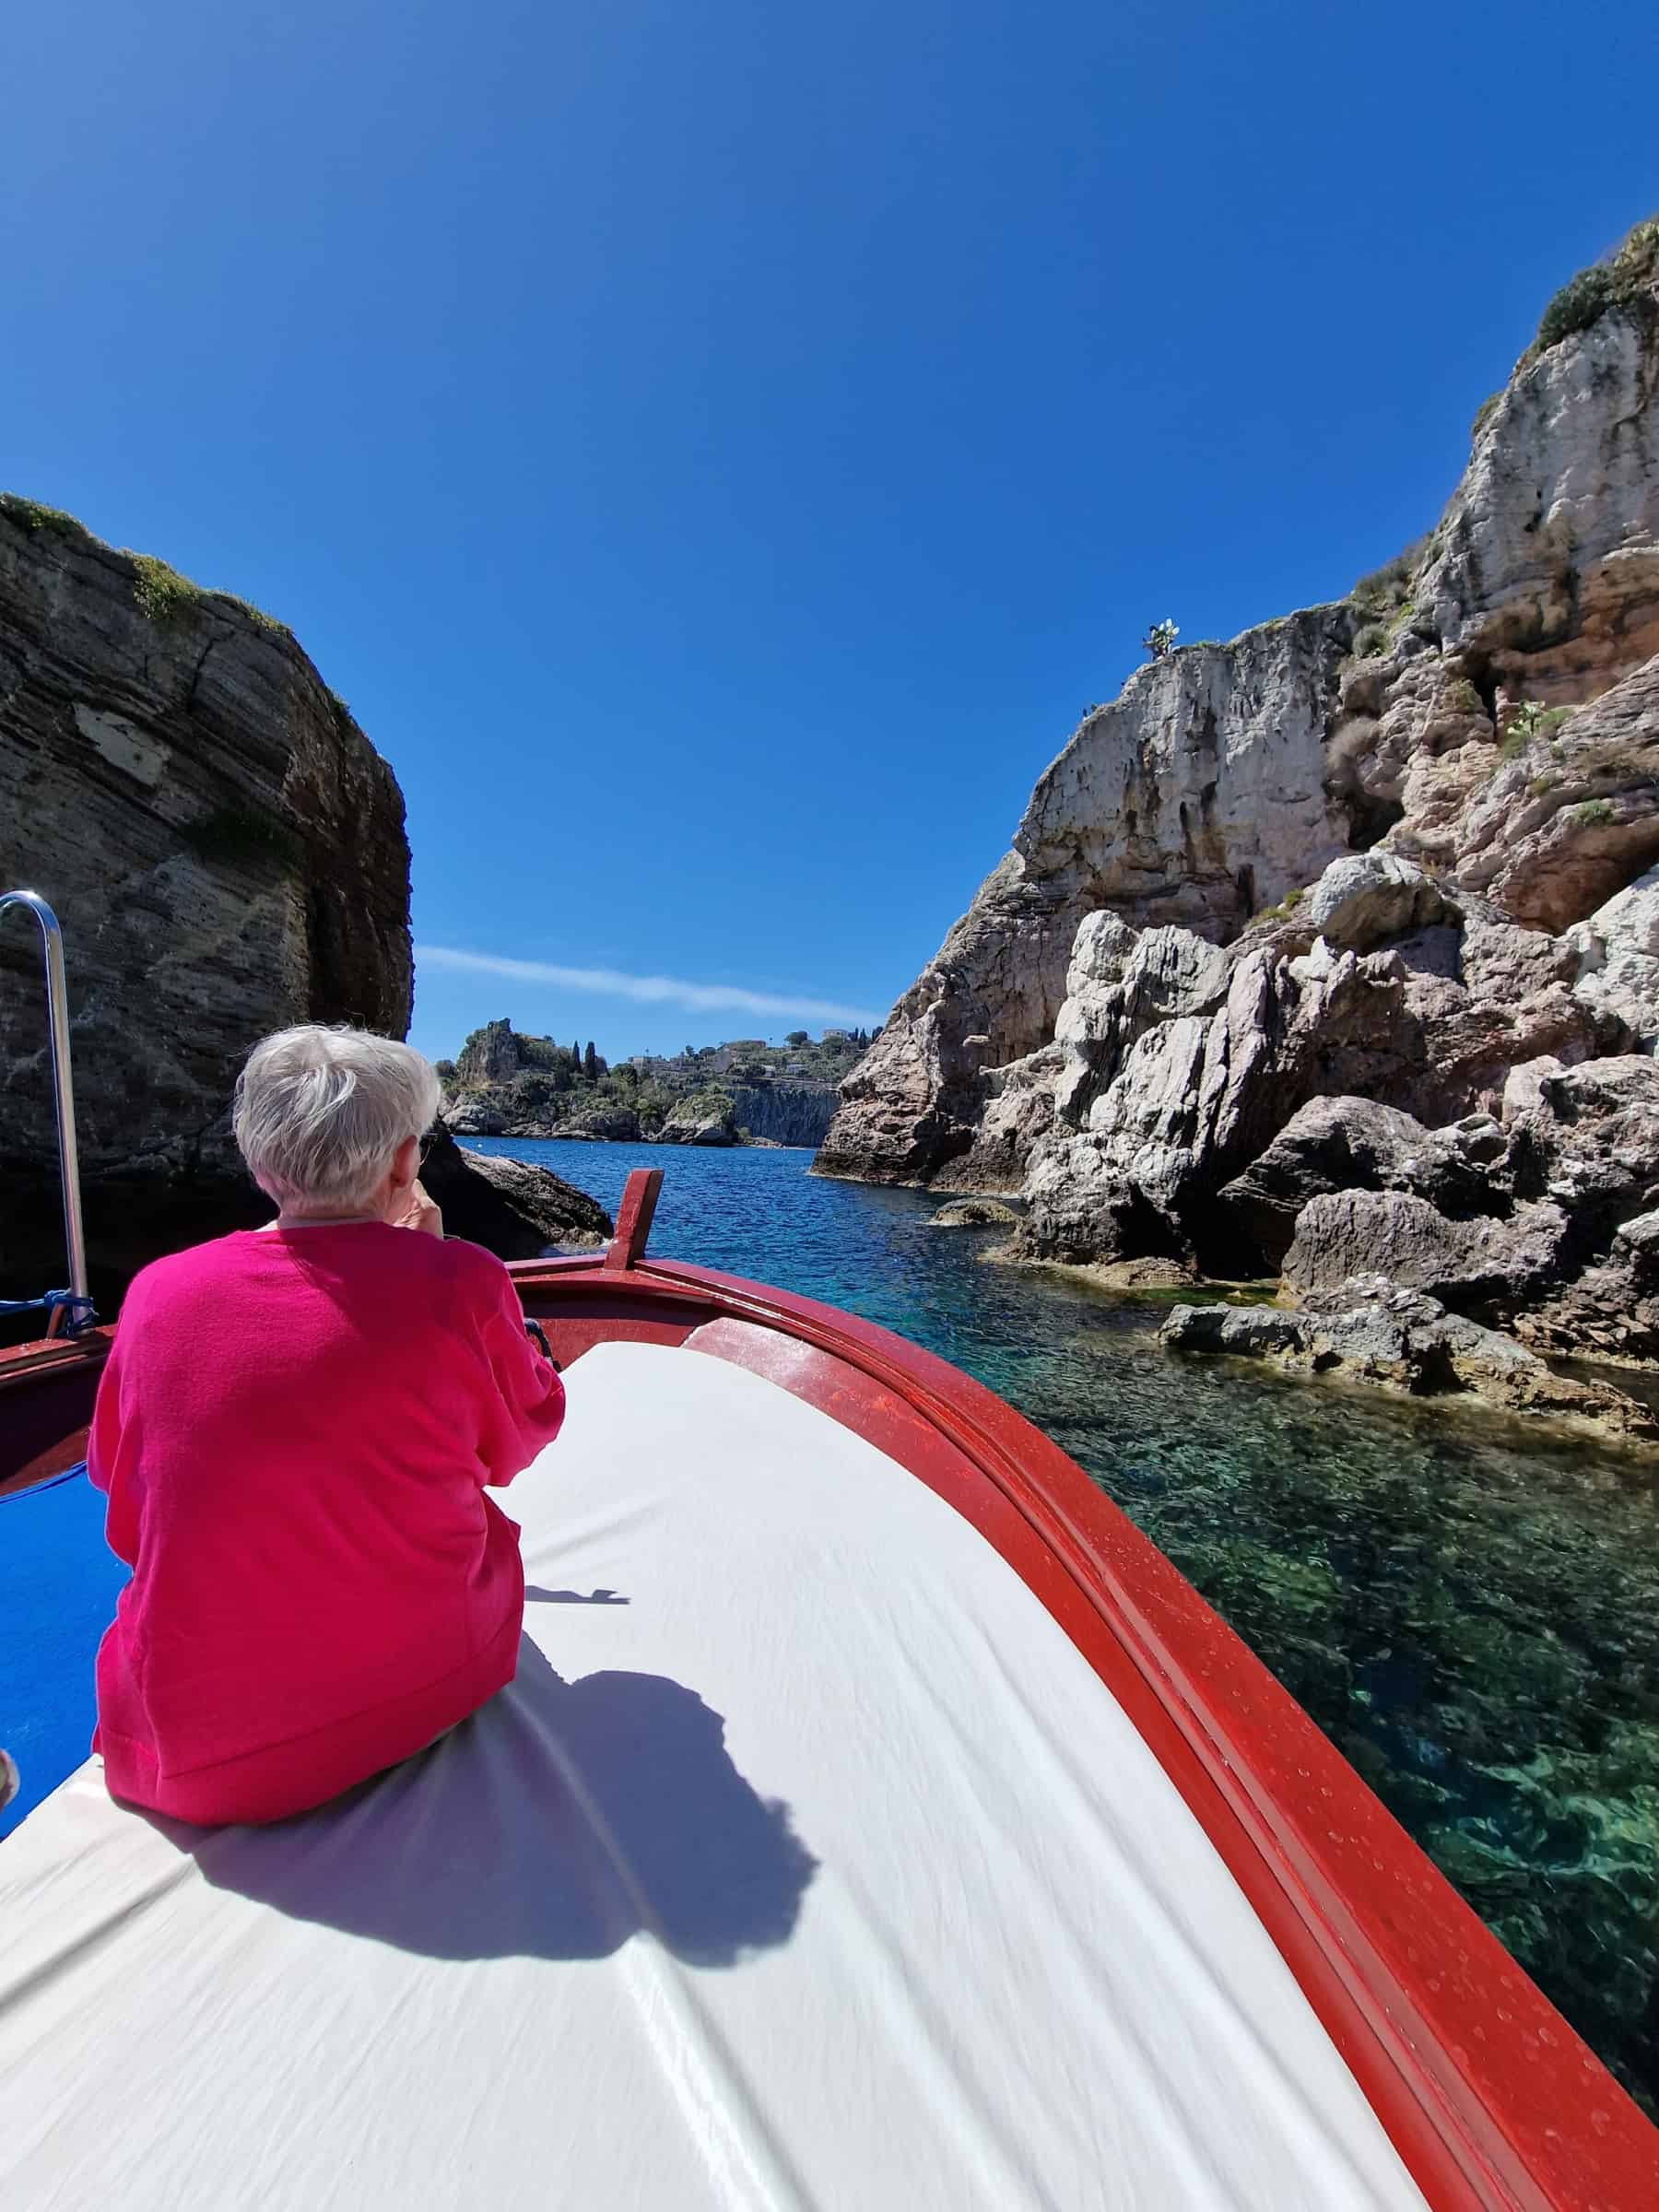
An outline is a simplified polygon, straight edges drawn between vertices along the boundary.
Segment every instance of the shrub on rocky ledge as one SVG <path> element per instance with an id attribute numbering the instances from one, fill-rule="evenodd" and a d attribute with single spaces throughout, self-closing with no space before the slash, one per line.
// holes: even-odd
<path id="1" fill-rule="evenodd" d="M 1545 709 L 1538 700 L 1526 700 L 1520 702 L 1505 729 L 1501 749 L 1505 759 L 1518 759 L 1535 738 L 1549 738 L 1568 718 L 1571 710 L 1563 707 Z"/>
<path id="2" fill-rule="evenodd" d="M 1347 595 L 1351 603 L 1369 616 L 1393 618 L 1410 606 L 1412 582 L 1431 547 L 1431 535 L 1426 535 L 1409 544 L 1390 561 L 1359 579 Z"/>
<path id="3" fill-rule="evenodd" d="M 155 556 L 134 555 L 135 577 L 134 596 L 140 609 L 148 619 L 157 623 L 171 622 L 206 596 L 202 589 Z"/>
<path id="4" fill-rule="evenodd" d="M 1544 312 L 1535 339 L 1524 359 L 1534 360 L 1567 337 L 1590 327 L 1610 308 L 1634 300 L 1652 288 L 1659 276 L 1659 218 L 1658 215 L 1636 225 L 1612 255 L 1576 274 L 1555 294 Z"/>
<path id="5" fill-rule="evenodd" d="M 0 512 L 30 532 L 51 529 L 81 536 L 88 535 L 78 520 L 67 512 L 14 493 L 0 494 Z"/>

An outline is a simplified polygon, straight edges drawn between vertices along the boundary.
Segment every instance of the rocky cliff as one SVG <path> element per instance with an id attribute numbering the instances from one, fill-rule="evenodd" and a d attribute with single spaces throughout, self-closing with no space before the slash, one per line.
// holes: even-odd
<path id="1" fill-rule="evenodd" d="M 734 1085 L 730 1090 L 734 1119 L 738 1127 L 753 1137 L 783 1147 L 816 1149 L 825 1139 L 839 1103 L 839 1092 L 830 1085 L 781 1082 L 766 1084 Z"/>
<path id="2" fill-rule="evenodd" d="M 444 1062 L 446 1120 L 459 1133 L 560 1139 L 712 1145 L 754 1144 L 815 1147 L 823 1140 L 839 1100 L 836 1084 L 813 1074 L 813 1060 L 847 1065 L 854 1048 L 837 1031 L 818 1046 L 772 1048 L 758 1039 L 612 1067 L 597 1057 L 591 1074 L 576 1054 L 547 1039 L 517 1032 L 509 1019 L 500 1018 L 470 1033 L 453 1064 Z M 798 1079 L 781 1073 L 778 1062 L 803 1068 Z"/>
<path id="3" fill-rule="evenodd" d="M 16 498 L 0 498 L 0 888 L 36 888 L 53 904 L 65 929 L 88 1233 L 96 1277 L 107 1305 L 132 1269 L 160 1251 L 265 1214 L 233 1152 L 227 1111 L 237 1067 L 258 1036 L 297 1019 L 353 1022 L 402 1037 L 410 1011 L 409 860 L 401 795 L 391 771 L 283 625 L 226 594 L 202 591 L 156 560 L 106 547 L 68 517 Z M 38 935 L 15 912 L 0 931 L 0 1285 L 24 1295 L 63 1277 Z M 494 1189 L 463 1169 L 447 1195 L 451 1229 L 471 1234 L 474 1203 L 500 1213 Z"/>
<path id="4" fill-rule="evenodd" d="M 1659 1030 L 1653 867 L 1659 844 L 1659 222 L 1641 226 L 1611 265 L 1567 288 L 1503 392 L 1481 412 L 1467 471 L 1436 531 L 1348 599 L 1153 662 L 1087 720 L 1039 782 L 1007 855 L 848 1080 L 818 1165 L 824 1172 L 1027 1194 L 1022 1248 L 1032 1256 L 1093 1261 L 1158 1254 L 1214 1273 L 1277 1268 L 1317 1192 L 1284 1185 L 1272 1207 L 1249 1182 L 1282 1134 L 1318 1107 L 1326 1192 L 1359 1182 L 1365 1100 L 1411 1118 L 1393 1152 L 1417 1163 L 1375 1194 L 1410 1195 L 1503 1256 L 1510 1289 L 1458 1292 L 1466 1307 L 1563 1345 L 1659 1356 L 1646 1322 L 1595 1325 L 1562 1288 L 1610 1265 L 1635 1285 L 1647 1247 L 1622 1230 L 1659 1196 L 1633 1171 L 1611 1199 L 1571 1085 L 1583 1063 L 1601 1063 L 1629 1108 L 1599 1117 L 1608 1142 L 1633 1142 Z M 1527 1164 L 1573 1151 L 1538 1130 L 1537 1084 L 1580 1133 L 1574 1197 Z M 1473 1145 L 1461 1182 L 1443 1162 Z"/>

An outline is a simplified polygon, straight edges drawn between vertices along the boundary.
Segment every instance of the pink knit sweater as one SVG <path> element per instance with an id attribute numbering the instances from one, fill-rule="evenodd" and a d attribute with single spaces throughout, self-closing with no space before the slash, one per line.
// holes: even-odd
<path id="1" fill-rule="evenodd" d="M 423 1747 L 513 1677 L 524 1595 L 516 1527 L 483 1492 L 513 1477 L 558 1431 L 565 1405 L 559 1377 L 525 1339 L 518 1300 L 503 1265 L 477 1246 L 372 1223 L 235 1234 L 155 1263 L 133 1281 L 101 1382 L 88 1451 L 90 1480 L 108 1493 L 107 1541 L 135 1570 L 98 1654 L 96 1740 L 112 1794 L 193 1822 L 269 1821 L 310 1807 Z"/>

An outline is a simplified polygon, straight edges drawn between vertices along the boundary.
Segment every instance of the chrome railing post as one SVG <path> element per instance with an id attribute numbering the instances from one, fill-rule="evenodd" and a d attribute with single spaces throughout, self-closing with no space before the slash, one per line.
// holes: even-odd
<path id="1" fill-rule="evenodd" d="M 46 974 L 47 1010 L 57 1133 L 63 1209 L 71 1291 L 77 1299 L 87 1300 L 88 1289 L 85 1241 L 82 1218 L 71 1068 L 67 991 L 61 927 L 50 905 L 35 892 L 22 889 L 0 894 L 0 912 L 16 904 L 30 910 L 41 930 Z"/>

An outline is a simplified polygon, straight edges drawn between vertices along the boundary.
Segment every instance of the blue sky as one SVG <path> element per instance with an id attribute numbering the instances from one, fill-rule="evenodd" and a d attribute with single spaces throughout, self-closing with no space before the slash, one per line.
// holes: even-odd
<path id="1" fill-rule="evenodd" d="M 849 0 L 830 14 L 745 1 L 65 1 L 8 21 L 0 480 L 283 617 L 394 766 L 408 800 L 419 968 L 414 1040 L 439 1054 L 491 1014 L 620 1053 L 886 1011 L 1006 846 L 1031 784 L 1088 703 L 1113 695 L 1153 618 L 1213 636 L 1332 595 L 1433 523 L 1462 466 L 1475 406 L 1505 375 L 1553 288 L 1659 205 L 1652 0 L 1607 0 L 1573 32 L 1542 0 L 1394 9 Z"/>

